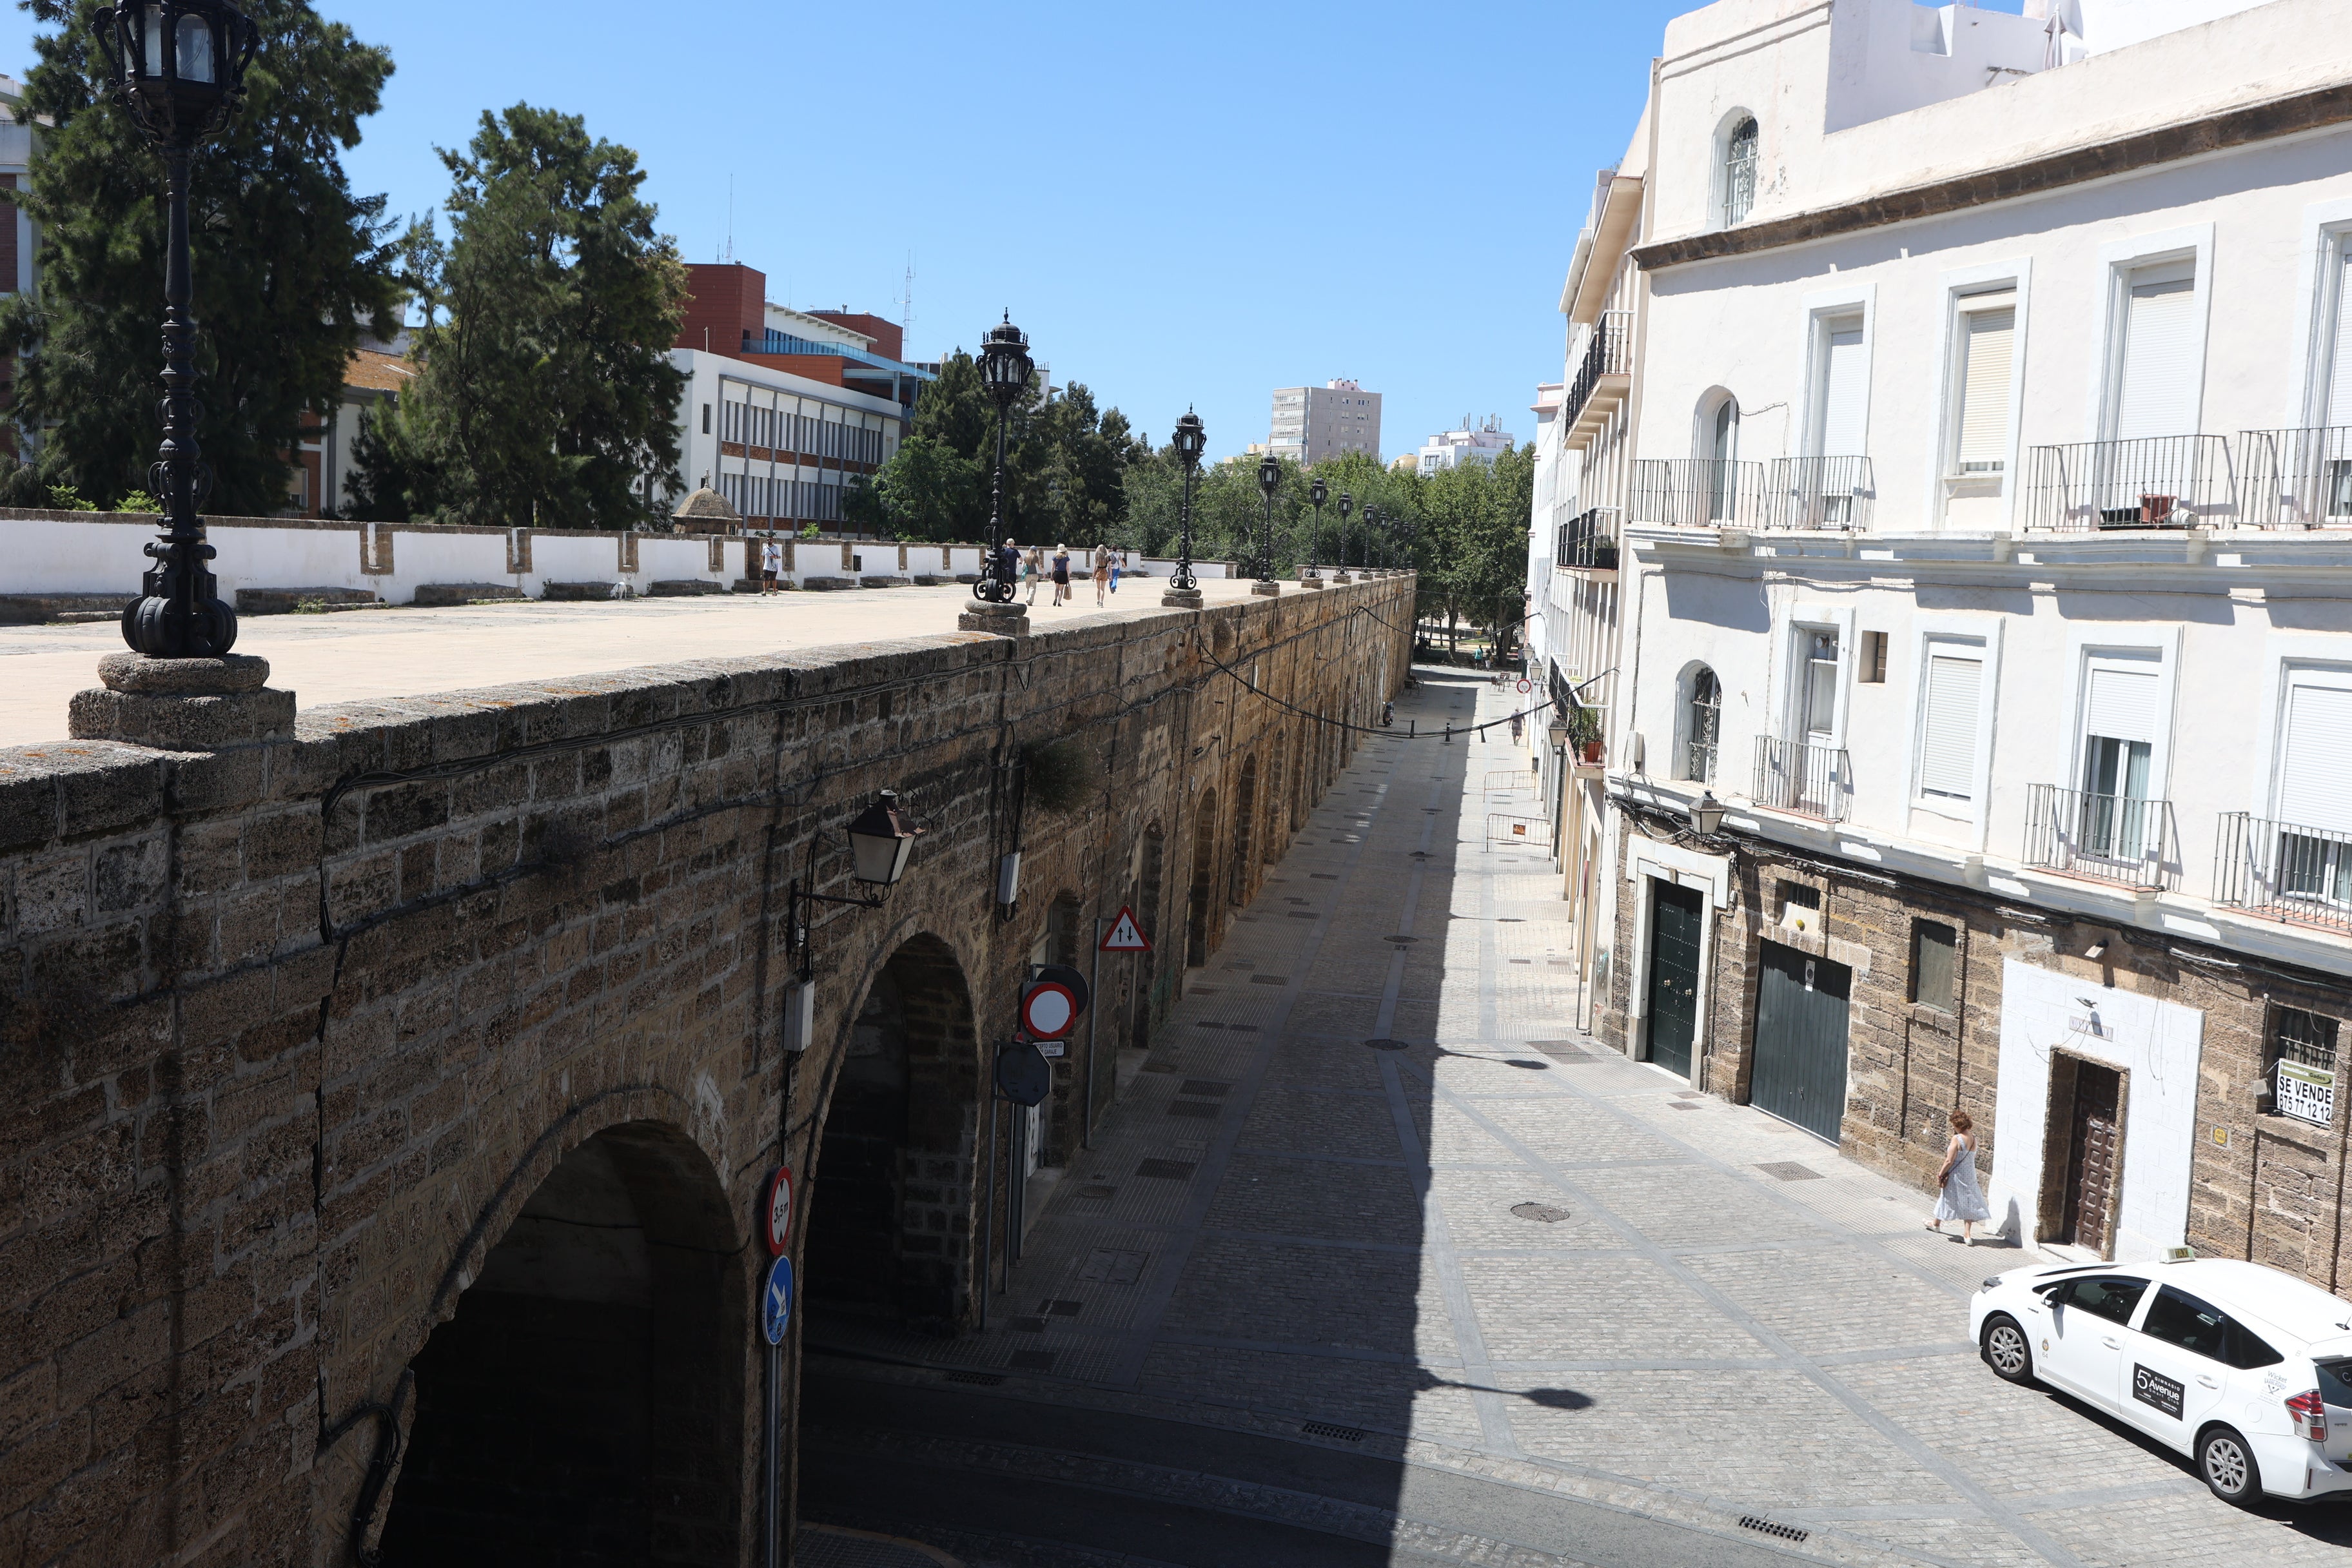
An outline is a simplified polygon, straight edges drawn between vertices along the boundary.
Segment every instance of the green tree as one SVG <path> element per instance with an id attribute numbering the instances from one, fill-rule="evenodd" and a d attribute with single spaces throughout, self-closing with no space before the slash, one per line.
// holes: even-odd
<path id="1" fill-rule="evenodd" d="M 363 331 L 388 337 L 397 298 L 384 237 L 383 198 L 353 195 L 341 164 L 393 69 L 387 50 L 358 42 L 345 25 L 323 21 L 304 0 L 244 0 L 261 37 L 243 105 L 193 163 L 190 223 L 203 453 L 214 477 L 207 510 L 265 515 L 282 509 L 304 412 L 328 412 L 339 402 L 349 359 Z M 0 310 L 0 350 L 21 356 L 13 416 L 39 436 L 43 476 L 109 506 L 143 483 L 156 447 L 165 224 L 163 163 L 126 115 L 102 100 L 106 72 L 90 31 L 98 0 L 21 0 L 22 8 L 57 30 L 39 34 L 19 118 L 47 122 L 36 137 L 24 206 L 41 230 L 39 292 L 12 297 Z"/>
<path id="2" fill-rule="evenodd" d="M 667 357 L 683 312 L 687 272 L 640 191 L 645 176 L 632 150 L 589 137 L 583 118 L 519 104 L 499 116 L 486 111 L 467 149 L 440 153 L 454 180 L 446 250 L 413 228 L 403 243 L 404 285 L 428 312 L 413 352 L 419 374 L 390 418 L 378 418 L 358 459 L 352 492 L 369 507 L 478 524 L 624 528 L 659 520 L 677 487 L 677 414 L 685 377 Z"/>

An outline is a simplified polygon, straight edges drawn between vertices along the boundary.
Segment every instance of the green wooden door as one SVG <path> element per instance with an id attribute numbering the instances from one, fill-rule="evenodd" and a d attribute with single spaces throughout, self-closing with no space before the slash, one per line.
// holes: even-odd
<path id="1" fill-rule="evenodd" d="M 1846 1090 L 1848 1015 L 1852 972 L 1848 967 L 1771 942 L 1762 942 L 1751 1104 L 1835 1143 L 1839 1139 Z"/>
<path id="2" fill-rule="evenodd" d="M 1703 891 L 1652 879 L 1651 951 L 1648 985 L 1649 1060 L 1675 1073 L 1690 1076 L 1696 1022 L 1701 941 L 1705 904 Z"/>

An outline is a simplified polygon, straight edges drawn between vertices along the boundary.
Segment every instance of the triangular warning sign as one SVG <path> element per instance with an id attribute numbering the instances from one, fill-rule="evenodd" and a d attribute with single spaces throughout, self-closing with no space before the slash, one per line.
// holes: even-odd
<path id="1" fill-rule="evenodd" d="M 1151 952 L 1151 944 L 1141 931 L 1135 919 L 1131 907 L 1124 906 L 1098 945 L 1099 952 Z"/>

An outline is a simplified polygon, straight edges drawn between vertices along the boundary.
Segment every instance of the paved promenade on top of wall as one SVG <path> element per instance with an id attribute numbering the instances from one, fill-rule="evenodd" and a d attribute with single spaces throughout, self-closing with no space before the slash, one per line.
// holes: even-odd
<path id="1" fill-rule="evenodd" d="M 523 601 L 448 608 L 402 607 L 241 618 L 236 651 L 269 659 L 271 687 L 295 691 L 301 710 L 353 700 L 414 696 L 704 658 L 753 656 L 788 648 L 835 646 L 956 631 L 958 615 L 973 602 L 966 585 L 585 602 Z M 98 658 L 124 649 L 116 623 L 0 626 L 0 746 L 37 744 L 66 738 L 68 704 L 74 692 L 96 686 Z M 1032 629 L 1040 632 L 1100 615 L 1159 610 L 1165 578 L 1127 579 L 1102 612 L 1094 608 L 1092 583 L 1074 584 L 1075 605 L 1053 609 L 1049 584 L 1041 586 L 1031 614 Z M 1203 580 L 1200 584 L 1209 605 L 1249 598 L 1246 580 Z M 1284 594 L 1306 592 L 1291 582 Z"/>
<path id="2" fill-rule="evenodd" d="M 1767 1549 L 1821 1563 L 2098 1568 L 2342 1563 L 2352 1507 L 2230 1509 L 2210 1497 L 2184 1461 L 2052 1393 L 1999 1383 L 1967 1342 L 1966 1301 L 1983 1275 L 2050 1258 L 2010 1245 L 1968 1248 L 1922 1228 L 1930 1198 L 1863 1168 L 1808 1133 L 1630 1061 L 1573 1031 L 1572 932 L 1549 861 L 1489 832 L 1489 817 L 1534 815 L 1525 755 L 1499 729 L 1476 745 L 1369 743 L 1335 785 L 1157 1038 L 1146 1067 L 1060 1181 L 983 1332 L 947 1342 L 814 1317 L 806 1331 L 813 1373 L 884 1401 L 925 1394 L 1031 1409 L 1029 1446 L 839 1423 L 851 1394 L 803 1430 L 805 1513 L 928 1538 L 977 1564 L 1228 1561 L 1156 1550 L 1142 1522 L 1116 1553 L 1048 1552 L 928 1521 L 907 1466 L 1107 1489 L 1136 1511 L 1181 1502 L 1241 1530 L 1286 1524 L 1386 1548 L 1388 1563 L 1725 1563 Z M 1050 1410 L 1083 1423 L 1104 1412 L 1213 1432 L 1183 1458 L 1069 1461 Z M 1496 718 L 1521 700 L 1458 674 L 1422 669 L 1423 689 L 1398 702 L 1399 725 Z M 1314 1495 L 1318 1449 L 1396 1462 L 1383 1507 Z M 891 1519 L 850 1519 L 837 1479 L 873 1468 L 899 1479 Z M 1689 1527 L 1601 1551 L 1595 1509 Z M 1270 1481 L 1225 1466 L 1267 1437 L 1306 1447 Z M 1748 1517 L 1807 1532 L 1798 1542 L 1742 1528 Z"/>

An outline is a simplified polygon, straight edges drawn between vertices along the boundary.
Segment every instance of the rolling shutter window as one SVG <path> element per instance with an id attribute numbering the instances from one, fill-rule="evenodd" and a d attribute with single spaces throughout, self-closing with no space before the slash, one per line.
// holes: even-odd
<path id="1" fill-rule="evenodd" d="M 2329 401 L 2326 416 L 2328 426 L 2352 425 L 2352 232 L 2338 237 L 2337 262 L 2334 282 L 2336 296 Z"/>
<path id="2" fill-rule="evenodd" d="M 1862 456 L 1867 420 L 1867 388 L 1863 332 L 1859 324 L 1836 323 L 1826 333 L 1821 417 L 1819 424 L 1820 456 Z"/>
<path id="3" fill-rule="evenodd" d="M 2005 468 L 2014 345 L 2015 307 L 1972 309 L 1964 314 L 1965 345 L 1957 459 L 1959 473 L 1999 473 Z"/>
<path id="4" fill-rule="evenodd" d="M 1919 785 L 1923 794 L 1964 801 L 1973 798 L 1976 764 L 1982 664 L 1979 658 L 1934 652 L 1928 661 Z"/>
<path id="5" fill-rule="evenodd" d="M 2084 726 L 2086 734 L 2154 745 L 2157 731 L 2158 682 L 2156 670 L 2124 668 L 2104 664 L 2091 668 Z"/>
<path id="6" fill-rule="evenodd" d="M 2197 403 L 2193 261 L 2137 269 L 2130 275 L 2121 383 L 2116 401 L 2116 439 L 2132 439 L 2194 434 Z"/>
<path id="7" fill-rule="evenodd" d="M 2345 782 L 2352 776 L 2352 676 L 2308 672 L 2289 688 L 2278 789 L 2277 817 L 2290 826 L 2352 833 L 2352 791 Z"/>

